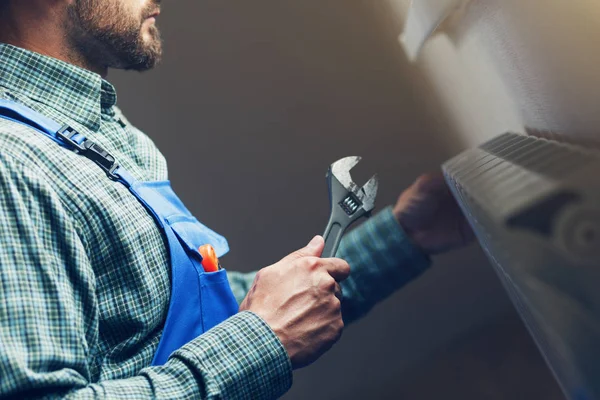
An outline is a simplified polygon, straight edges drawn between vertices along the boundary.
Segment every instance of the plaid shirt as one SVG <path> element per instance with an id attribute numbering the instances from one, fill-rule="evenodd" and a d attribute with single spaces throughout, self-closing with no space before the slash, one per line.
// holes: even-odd
<path id="1" fill-rule="evenodd" d="M 32 128 L 0 118 L 0 397 L 163 398 L 240 398 L 269 399 L 283 395 L 293 383 L 290 359 L 277 337 L 261 318 L 250 312 L 239 313 L 176 351 L 165 366 L 150 367 L 165 322 L 170 296 L 170 270 L 165 240 L 149 213 L 122 184 L 109 180 L 101 169 L 91 161 L 61 147 Z M 114 87 L 95 74 L 63 62 L 0 43 L 0 98 L 17 101 L 63 124 L 68 124 L 106 149 L 138 180 L 167 180 L 166 161 L 149 138 L 131 125 L 117 107 Z M 363 315 L 376 303 L 418 275 L 428 266 L 428 259 L 412 247 L 388 208 L 346 236 L 337 255 L 352 264 L 352 277 L 344 283 L 343 315 L 347 323 Z M 255 274 L 230 273 L 231 286 L 239 301 L 244 298 Z"/>

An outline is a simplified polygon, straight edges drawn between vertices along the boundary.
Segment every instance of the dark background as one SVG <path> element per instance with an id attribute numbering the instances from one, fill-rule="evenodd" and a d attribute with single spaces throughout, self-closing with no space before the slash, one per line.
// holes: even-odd
<path id="1" fill-rule="evenodd" d="M 394 202 L 401 191 L 422 172 L 435 169 L 452 155 L 452 136 L 427 93 L 427 85 L 405 59 L 401 49 L 370 2 L 380 0 L 201 0 L 163 1 L 163 14 L 158 18 L 165 42 L 164 64 L 146 74 L 112 72 L 108 78 L 117 86 L 120 105 L 131 121 L 151 136 L 170 162 L 170 177 L 177 192 L 201 221 L 228 237 L 233 251 L 221 261 L 227 268 L 248 271 L 266 266 L 301 246 L 324 228 L 329 210 L 324 175 L 328 164 L 346 155 L 360 155 L 365 158 L 354 174 L 356 180 L 366 180 L 373 171 L 380 174 L 379 208 Z M 312 366 L 295 373 L 295 384 L 285 399 L 563 399 L 557 386 L 480 249 L 473 247 L 437 258 L 431 270 L 375 309 L 368 317 L 349 328 L 333 350 Z"/>

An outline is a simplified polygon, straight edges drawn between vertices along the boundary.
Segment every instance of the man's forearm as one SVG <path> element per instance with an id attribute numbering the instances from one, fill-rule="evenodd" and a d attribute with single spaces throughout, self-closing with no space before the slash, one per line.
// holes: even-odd
<path id="1" fill-rule="evenodd" d="M 388 207 L 357 228 L 345 235 L 336 256 L 346 260 L 351 266 L 351 277 L 341 284 L 343 291 L 343 300 L 342 304 L 344 321 L 349 323 L 363 316 L 376 304 L 418 276 L 430 266 L 430 259 L 419 249 L 415 246 L 404 232 L 393 215 L 391 207 Z"/>

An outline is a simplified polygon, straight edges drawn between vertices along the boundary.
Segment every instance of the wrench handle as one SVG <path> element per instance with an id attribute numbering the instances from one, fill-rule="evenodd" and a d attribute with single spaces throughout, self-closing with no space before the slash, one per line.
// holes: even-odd
<path id="1" fill-rule="evenodd" d="M 323 236 L 325 241 L 325 245 L 322 254 L 321 258 L 327 258 L 334 257 L 336 253 L 340 243 L 345 230 L 340 223 L 331 218 L 326 228 Z"/>

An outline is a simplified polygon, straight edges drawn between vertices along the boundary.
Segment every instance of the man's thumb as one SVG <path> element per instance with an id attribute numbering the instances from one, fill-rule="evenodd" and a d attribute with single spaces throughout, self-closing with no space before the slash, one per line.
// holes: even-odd
<path id="1" fill-rule="evenodd" d="M 308 244 L 308 245 L 292 253 L 285 257 L 282 261 L 291 261 L 303 257 L 320 257 L 323 251 L 325 243 L 323 237 L 317 234 Z"/>
<path id="2" fill-rule="evenodd" d="M 321 235 L 317 235 L 311 240 L 305 248 L 299 250 L 299 252 L 303 252 L 303 256 L 311 256 L 320 257 L 323 251 L 325 244 L 324 239 Z"/>

